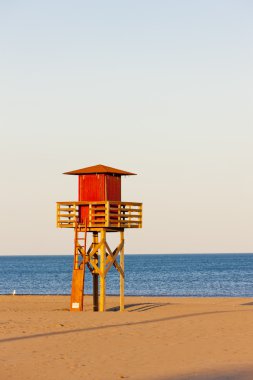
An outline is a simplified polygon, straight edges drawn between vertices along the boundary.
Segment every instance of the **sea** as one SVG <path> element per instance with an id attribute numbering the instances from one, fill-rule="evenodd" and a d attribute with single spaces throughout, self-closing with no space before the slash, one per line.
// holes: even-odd
<path id="1" fill-rule="evenodd" d="M 210 297 L 253 297 L 253 254 L 137 254 L 125 255 L 125 294 L 133 296 Z M 64 295 L 70 294 L 73 258 L 72 256 L 47 256 L 20 256 L 0 256 L 0 294 L 12 294 L 14 290 L 18 294 Z M 115 295 L 119 294 L 119 274 L 113 266 L 107 275 L 106 294 Z M 92 294 L 92 276 L 87 269 L 85 280 L 85 294 Z"/>

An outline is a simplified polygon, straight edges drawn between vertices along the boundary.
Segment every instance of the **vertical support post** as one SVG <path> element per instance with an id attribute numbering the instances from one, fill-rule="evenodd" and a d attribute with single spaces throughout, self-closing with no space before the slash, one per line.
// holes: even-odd
<path id="1" fill-rule="evenodd" d="M 124 268 L 124 228 L 121 232 L 120 230 L 120 243 L 122 243 L 122 248 L 120 254 L 120 265 L 123 272 L 123 274 L 120 273 L 120 311 L 124 311 L 124 275 L 125 277 Z"/>
<path id="2" fill-rule="evenodd" d="M 105 268 L 106 256 L 106 249 L 105 245 L 106 239 L 106 231 L 107 230 L 103 229 L 101 231 L 101 242 L 102 242 L 100 250 L 100 296 L 100 300 L 99 311 L 101 312 L 105 311 L 105 306 L 106 286 Z"/>
<path id="3" fill-rule="evenodd" d="M 98 287 L 98 280 L 99 276 L 98 273 L 94 273 L 92 274 L 93 278 L 93 311 L 97 311 L 99 310 Z M 98 232 L 93 232 L 93 249 L 98 242 Z M 94 259 L 96 263 L 97 265 L 98 263 L 98 255 L 96 252 L 94 255 Z"/>
<path id="4" fill-rule="evenodd" d="M 56 220 L 56 227 L 59 227 L 60 217 L 59 218 L 60 214 L 60 207 L 59 203 L 57 203 L 57 207 Z"/>

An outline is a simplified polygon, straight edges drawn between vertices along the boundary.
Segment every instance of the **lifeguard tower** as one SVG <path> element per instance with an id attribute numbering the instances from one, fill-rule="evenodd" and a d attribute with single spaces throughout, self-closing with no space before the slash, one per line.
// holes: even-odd
<path id="1" fill-rule="evenodd" d="M 105 311 L 106 285 L 106 276 L 113 265 L 119 273 L 120 277 L 120 310 L 124 311 L 124 228 L 142 228 L 142 203 L 126 202 L 121 202 L 121 177 L 135 174 L 121 170 L 102 165 L 97 165 L 64 173 L 65 174 L 78 176 L 78 201 L 57 202 L 57 228 L 73 228 L 75 232 L 73 271 L 70 310 L 73 311 L 83 311 L 83 300 L 85 273 L 86 266 L 91 273 L 93 278 L 93 311 Z M 106 239 L 107 233 L 118 232 L 120 235 L 119 244 L 115 249 L 111 249 Z M 92 242 L 87 249 L 87 233 L 92 233 Z M 98 298 L 98 291 L 100 281 L 100 297 Z M 116 260 L 120 255 L 120 261 Z"/>

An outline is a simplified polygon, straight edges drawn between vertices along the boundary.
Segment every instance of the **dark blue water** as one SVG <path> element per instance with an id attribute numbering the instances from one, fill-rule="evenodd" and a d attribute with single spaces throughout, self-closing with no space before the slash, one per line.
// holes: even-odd
<path id="1" fill-rule="evenodd" d="M 253 297 L 253 254 L 207 254 L 195 255 L 191 254 L 165 255 L 153 254 L 155 255 L 126 255 L 125 262 L 126 279 L 125 284 L 125 295 L 176 296 L 210 296 Z M 0 294 L 11 294 L 15 288 L 17 294 L 70 294 L 72 265 L 73 260 L 72 256 L 0 256 Z M 107 294 L 119 294 L 119 273 L 112 267 L 107 278 Z M 91 275 L 87 270 L 85 286 L 85 293 L 92 293 Z"/>

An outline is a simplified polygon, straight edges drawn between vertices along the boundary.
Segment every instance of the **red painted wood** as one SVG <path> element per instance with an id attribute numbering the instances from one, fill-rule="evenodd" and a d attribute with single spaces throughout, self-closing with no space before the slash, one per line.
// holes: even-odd
<path id="1" fill-rule="evenodd" d="M 79 176 L 79 201 L 104 201 L 105 199 L 105 175 L 103 174 L 92 174 L 88 175 L 83 175 Z"/>
<path id="2" fill-rule="evenodd" d="M 88 175 L 79 175 L 79 201 L 90 201 L 88 202 L 97 201 L 105 201 L 105 174 L 90 174 Z M 88 206 L 80 206 L 80 213 L 79 217 L 82 224 L 85 224 L 85 219 L 87 219 L 89 211 Z"/>
<path id="3" fill-rule="evenodd" d="M 115 201 L 121 201 L 121 177 L 119 176 L 106 175 L 106 200 Z"/>
<path id="4" fill-rule="evenodd" d="M 114 201 L 121 201 L 121 179 L 120 175 L 116 176 L 104 174 L 85 174 L 83 175 L 79 175 L 79 201 L 86 201 L 90 202 L 97 201 L 107 201 L 105 200 Z M 88 218 L 88 206 L 80 206 L 80 222 L 85 225 L 85 219 Z"/>

